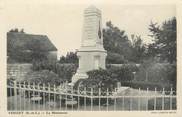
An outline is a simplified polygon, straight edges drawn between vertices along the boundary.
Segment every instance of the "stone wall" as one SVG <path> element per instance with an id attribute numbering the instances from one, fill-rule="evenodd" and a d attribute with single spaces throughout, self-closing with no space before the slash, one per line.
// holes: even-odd
<path id="1" fill-rule="evenodd" d="M 32 69 L 32 64 L 7 64 L 7 78 L 9 79 L 10 78 L 15 79 L 19 81 L 25 78 L 25 77 L 27 73 L 32 71 L 31 67 Z"/>

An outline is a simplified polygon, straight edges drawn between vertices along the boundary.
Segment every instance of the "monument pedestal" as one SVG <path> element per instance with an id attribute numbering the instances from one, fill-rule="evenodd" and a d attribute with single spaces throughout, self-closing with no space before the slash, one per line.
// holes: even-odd
<path id="1" fill-rule="evenodd" d="M 81 73 L 77 72 L 72 78 L 72 84 L 74 84 L 80 79 L 84 79 L 88 78 L 88 75 L 85 73 Z"/>
<path id="2" fill-rule="evenodd" d="M 79 72 L 75 74 L 72 78 L 72 84 L 74 84 L 80 79 L 84 79 L 88 78 L 88 75 L 84 73 L 79 73 Z"/>
<path id="3" fill-rule="evenodd" d="M 80 48 L 78 52 L 77 50 L 77 55 L 79 59 L 79 68 L 78 68 L 76 73 L 72 78 L 72 82 L 73 84 L 80 79 L 84 79 L 88 78 L 87 72 L 95 69 L 99 69 L 100 68 L 105 69 L 105 59 L 107 55 L 107 52 L 102 48 L 98 49 L 100 48 L 89 48 L 88 50 L 88 47 L 82 47 L 84 48 Z"/>

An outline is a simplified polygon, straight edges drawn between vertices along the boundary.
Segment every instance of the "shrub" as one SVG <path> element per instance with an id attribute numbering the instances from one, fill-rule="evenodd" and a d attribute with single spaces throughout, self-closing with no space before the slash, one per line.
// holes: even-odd
<path id="1" fill-rule="evenodd" d="M 156 84 L 161 87 L 166 87 L 167 84 L 169 88 L 170 87 L 176 88 L 176 65 L 169 64 L 165 63 L 157 63 L 152 61 L 150 62 L 145 63 L 139 67 L 139 72 L 136 73 L 136 77 L 137 81 L 145 81 L 147 84 L 147 82 L 152 84 Z"/>
<path id="2" fill-rule="evenodd" d="M 78 65 L 76 64 L 68 64 L 70 63 L 62 64 L 53 62 L 45 61 L 40 61 L 42 62 L 38 61 L 40 62 L 35 62 L 33 63 L 33 67 L 32 67 L 34 71 L 47 70 L 51 71 L 58 75 L 59 78 L 65 81 L 66 81 L 66 80 L 70 82 L 72 77 L 75 72 L 76 74 L 76 72 Z"/>
<path id="3" fill-rule="evenodd" d="M 47 60 L 44 60 L 40 61 L 33 61 L 33 65 L 32 69 L 35 71 L 43 70 L 47 70 L 56 72 L 56 63 L 55 62 L 51 62 Z"/>
<path id="4" fill-rule="evenodd" d="M 111 74 L 108 70 L 101 69 L 97 70 L 90 71 L 87 73 L 89 77 L 86 79 L 82 79 L 78 80 L 74 86 L 74 90 L 75 89 L 77 90 L 79 87 L 79 91 L 83 93 L 86 87 L 87 95 L 91 95 L 91 88 L 93 88 L 93 95 L 99 95 L 99 88 L 102 90 L 100 90 L 101 95 L 106 95 L 107 88 L 108 90 L 109 91 L 113 91 L 113 88 L 116 87 L 116 83 L 117 81 L 116 79 L 112 79 Z M 100 103 L 102 105 L 107 103 L 107 99 L 105 98 L 101 98 Z M 84 104 L 84 97 L 80 97 L 80 103 L 81 105 Z M 94 100 L 94 104 L 99 104 L 98 101 L 100 100 L 97 98 L 95 99 Z M 88 98 L 86 98 L 88 104 L 90 104 L 90 99 Z M 112 100 L 108 99 L 110 100 L 108 100 L 111 105 Z"/>
<path id="5" fill-rule="evenodd" d="M 66 56 L 61 56 L 59 62 L 60 63 L 67 63 L 78 64 L 78 57 L 76 52 L 67 52 Z"/>
<path id="6" fill-rule="evenodd" d="M 94 70 L 87 72 L 88 76 L 88 79 L 82 79 L 76 82 L 78 83 L 75 84 L 75 88 L 78 88 L 78 86 L 82 89 L 80 90 L 85 90 L 82 88 L 86 87 L 89 91 L 91 87 L 93 90 L 97 90 L 97 92 L 100 87 L 102 92 L 106 92 L 107 88 L 108 88 L 110 92 L 112 90 L 117 86 L 117 82 L 122 82 L 123 80 L 128 81 L 132 80 L 133 78 L 133 73 L 134 67 L 132 70 L 131 67 L 125 66 L 119 67 L 111 66 L 104 70 L 105 69 Z"/>
<path id="7" fill-rule="evenodd" d="M 26 77 L 28 78 L 24 80 L 25 82 L 36 83 L 43 83 L 48 84 L 48 83 L 52 85 L 56 84 L 54 85 L 60 85 L 60 84 L 62 81 L 62 79 L 58 77 L 58 75 L 51 71 L 46 70 L 43 70 L 39 71 L 35 71 L 28 73 Z"/>
<path id="8" fill-rule="evenodd" d="M 107 58 L 106 59 L 106 63 L 111 64 L 122 64 L 128 62 L 123 58 L 125 57 L 117 53 L 114 53 L 108 52 Z"/>
<path id="9" fill-rule="evenodd" d="M 114 78 L 121 82 L 124 81 L 128 81 L 132 80 L 134 76 L 133 73 L 134 72 L 138 71 L 138 69 L 136 65 L 135 66 L 131 65 L 124 65 L 120 67 L 112 66 L 108 67 L 108 70 L 113 74 L 112 77 L 113 78 Z"/>
<path id="10" fill-rule="evenodd" d="M 57 63 L 56 65 L 56 69 L 55 73 L 57 73 L 60 78 L 64 80 L 66 80 L 70 82 L 71 82 L 71 79 L 72 77 L 76 72 L 78 66 L 74 64 L 61 64 Z"/>
<path id="11" fill-rule="evenodd" d="M 110 91 L 113 90 L 114 86 L 116 86 L 117 79 L 112 78 L 111 76 L 111 72 L 107 70 L 101 69 L 97 70 L 93 70 L 88 72 L 87 71 L 88 77 L 87 79 L 81 79 L 77 81 L 74 87 L 76 89 L 78 89 L 79 86 L 79 90 L 82 91 L 83 91 L 86 86 L 86 90 L 88 91 L 92 91 L 91 90 L 92 87 L 95 93 L 94 95 L 98 95 L 99 91 L 99 88 L 101 88 L 101 92 L 107 92 L 106 91 L 108 87 L 109 92 Z M 102 93 L 102 95 L 106 95 L 103 93 Z"/>

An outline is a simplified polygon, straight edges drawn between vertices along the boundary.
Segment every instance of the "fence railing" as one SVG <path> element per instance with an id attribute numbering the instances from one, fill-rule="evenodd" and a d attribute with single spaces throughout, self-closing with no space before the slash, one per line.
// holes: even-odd
<path id="1" fill-rule="evenodd" d="M 84 111 L 117 111 L 130 110 L 128 111 L 136 110 L 140 111 L 141 110 L 176 110 L 176 96 L 172 88 L 170 91 L 165 91 L 165 89 L 159 90 L 156 87 L 153 92 L 147 88 L 146 90 L 125 88 L 127 89 L 120 91 L 120 88 L 116 88 L 112 90 L 107 89 L 106 91 L 101 91 L 101 88 L 97 89 L 89 88 L 79 88 L 75 90 L 73 87 L 69 87 L 65 85 L 57 86 L 53 86 L 42 84 L 28 83 L 26 82 L 22 83 L 14 81 L 7 86 L 8 90 L 8 110 L 48 110 L 67 111 L 71 110 L 72 111 L 80 110 Z"/>

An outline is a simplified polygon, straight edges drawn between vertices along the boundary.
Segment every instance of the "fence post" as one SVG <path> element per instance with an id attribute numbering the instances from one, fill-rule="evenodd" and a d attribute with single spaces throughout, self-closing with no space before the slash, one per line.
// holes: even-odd
<path id="1" fill-rule="evenodd" d="M 154 110 L 156 110 L 156 100 L 157 88 L 155 86 L 155 91 L 154 104 Z"/>
<path id="2" fill-rule="evenodd" d="M 154 99 L 154 110 L 156 110 L 156 100 L 157 88 L 155 86 L 155 89 L 154 96 L 155 94 Z"/>
<path id="3" fill-rule="evenodd" d="M 138 110 L 140 110 L 140 102 L 141 104 L 140 100 L 141 96 L 140 98 L 141 94 L 141 89 L 139 87 L 139 91 L 138 104 Z"/>
<path id="4" fill-rule="evenodd" d="M 21 83 L 22 82 L 19 82 L 18 85 L 19 91 L 18 89 L 19 93 L 19 102 L 18 100 L 20 107 L 19 106 L 20 110 L 21 112 L 22 104 L 21 99 L 22 101 L 21 96 L 22 92 Z"/>
<path id="5" fill-rule="evenodd" d="M 170 110 L 172 110 L 172 100 L 173 92 L 173 88 L 171 88 L 170 95 Z"/>
<path id="6" fill-rule="evenodd" d="M 26 102 L 25 104 L 26 98 L 26 84 L 24 80 L 23 86 L 23 90 L 24 88 L 23 93 L 23 105 L 24 109 L 23 107 L 24 111 L 26 107 Z"/>
<path id="7" fill-rule="evenodd" d="M 124 104 L 125 99 L 125 95 L 122 95 L 122 106 L 124 111 L 125 109 L 125 102 Z"/>
<path id="8" fill-rule="evenodd" d="M 66 82 L 65 85 L 64 83 L 66 91 L 65 94 L 66 92 L 65 98 L 66 108 L 65 108 L 67 111 L 67 99 L 68 95 L 67 97 L 68 91 L 68 87 L 66 86 Z"/>
<path id="9" fill-rule="evenodd" d="M 164 99 L 165 93 L 165 89 L 163 87 L 162 96 L 162 110 L 164 110 Z"/>
<path id="10" fill-rule="evenodd" d="M 109 106 L 108 98 L 109 92 L 108 91 L 108 87 L 107 90 L 106 94 L 107 100 L 107 112 L 108 110 L 108 104 Z"/>
<path id="11" fill-rule="evenodd" d="M 87 92 L 86 91 L 86 87 L 84 87 L 84 96 L 85 94 L 84 99 L 84 110 L 86 110 L 86 98 Z"/>
<path id="12" fill-rule="evenodd" d="M 91 112 L 93 109 L 93 88 L 91 88 Z"/>
<path id="13" fill-rule="evenodd" d="M 100 100 L 101 92 L 101 88 L 99 88 L 99 112 L 101 110 L 100 105 L 101 107 Z"/>
<path id="14" fill-rule="evenodd" d="M 33 97 L 35 97 L 35 83 L 33 83 Z M 36 105 L 35 106 L 35 101 L 33 101 L 33 111 L 35 109 Z"/>
<path id="15" fill-rule="evenodd" d="M 17 110 L 17 106 L 18 108 L 17 103 L 17 83 L 18 82 L 14 81 L 14 103 L 15 101 L 14 106 L 16 111 Z"/>
<path id="16" fill-rule="evenodd" d="M 115 94 L 114 97 L 114 112 L 116 109 L 116 92 L 117 94 L 116 89 L 115 87 L 114 94 Z"/>
<path id="17" fill-rule="evenodd" d="M 28 87 L 27 85 L 28 91 L 28 96 L 30 108 L 31 111 L 32 107 L 31 104 L 32 106 L 31 101 L 31 91 L 30 82 L 28 82 Z"/>
<path id="18" fill-rule="evenodd" d="M 56 106 L 56 87 L 54 83 L 54 91 L 53 98 L 54 102 L 53 100 L 54 108 L 55 110 Z"/>
<path id="19" fill-rule="evenodd" d="M 130 102 L 130 112 L 132 109 L 132 96 L 129 96 Z"/>
<path id="20" fill-rule="evenodd" d="M 77 110 L 79 110 L 80 106 L 79 108 L 80 104 L 80 99 L 79 94 L 80 96 L 79 86 L 77 90 L 78 96 L 78 106 Z"/>
<path id="21" fill-rule="evenodd" d="M 45 88 L 45 83 L 43 83 L 43 89 L 42 87 L 43 93 L 43 100 L 42 98 L 43 104 L 43 109 L 45 109 L 46 105 L 46 104 L 45 91 L 46 91 Z"/>
<path id="22" fill-rule="evenodd" d="M 62 105 L 62 94 L 61 96 L 62 87 L 60 83 L 59 90 L 59 94 L 60 106 L 60 110 L 63 108 L 61 107 Z"/>
<path id="23" fill-rule="evenodd" d="M 146 102 L 146 110 L 148 110 L 148 99 L 149 89 L 147 87 L 147 91 Z"/>
<path id="24" fill-rule="evenodd" d="M 72 104 L 72 112 L 73 110 L 73 103 L 74 99 L 73 101 L 73 95 L 74 91 L 73 90 L 73 86 L 71 84 L 71 92 Z"/>
<path id="25" fill-rule="evenodd" d="M 50 101 L 50 96 L 51 92 L 50 85 L 48 82 L 48 107 L 50 111 L 51 106 Z"/>
<path id="26" fill-rule="evenodd" d="M 37 90 L 38 92 L 37 91 L 39 98 L 40 96 L 40 83 L 38 83 L 37 86 Z M 40 111 L 40 100 L 38 100 L 38 108 Z"/>
<path id="27" fill-rule="evenodd" d="M 10 81 L 10 85 L 9 92 L 10 90 L 9 94 L 10 94 L 9 96 L 10 98 L 14 96 L 13 95 L 12 91 L 14 89 L 11 87 L 11 83 Z M 9 106 L 9 109 L 12 110 L 13 110 L 12 106 Z M 15 101 L 13 99 L 13 97 L 12 100 L 10 101 Z M 7 84 L 7 86 L 8 86 L 8 85 Z"/>

